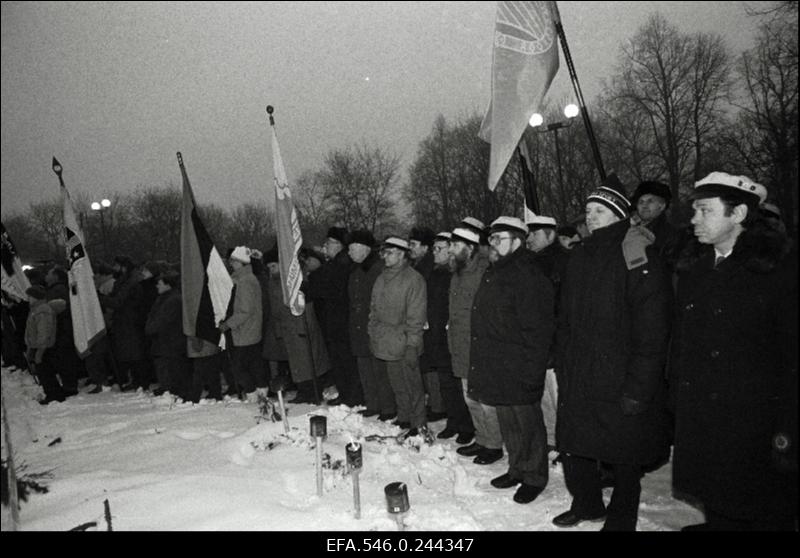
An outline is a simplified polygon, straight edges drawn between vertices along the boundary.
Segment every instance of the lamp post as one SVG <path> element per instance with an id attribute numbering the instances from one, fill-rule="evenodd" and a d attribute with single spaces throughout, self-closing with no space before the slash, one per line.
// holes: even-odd
<path id="1" fill-rule="evenodd" d="M 554 136 L 557 164 L 557 170 L 560 194 L 563 202 L 565 198 L 560 149 L 560 144 L 558 136 L 559 129 L 566 128 L 572 125 L 576 116 L 581 112 L 576 104 L 569 104 L 564 109 L 564 114 L 568 120 L 548 124 L 546 128 L 536 131 L 541 133 L 548 132 L 553 132 Z M 539 127 L 544 123 L 544 119 L 542 115 L 538 113 L 534 113 L 529 120 L 529 125 L 535 129 Z"/>
<path id="2" fill-rule="evenodd" d="M 91 209 L 99 212 L 100 216 L 101 226 L 101 230 L 103 245 L 103 252 L 104 260 L 108 261 L 107 244 L 106 231 L 104 219 L 104 211 L 112 205 L 109 199 L 104 199 L 99 202 L 95 202 L 91 203 Z"/>

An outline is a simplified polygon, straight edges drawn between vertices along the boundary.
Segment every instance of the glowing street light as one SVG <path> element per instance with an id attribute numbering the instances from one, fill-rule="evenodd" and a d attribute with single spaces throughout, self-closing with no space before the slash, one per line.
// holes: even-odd
<path id="1" fill-rule="evenodd" d="M 92 202 L 90 206 L 93 211 L 98 211 L 100 215 L 102 236 L 103 244 L 104 260 L 108 260 L 107 242 L 106 235 L 106 231 L 103 212 L 111 206 L 111 200 L 103 198 L 100 202 Z"/>
<path id="2" fill-rule="evenodd" d="M 569 104 L 562 110 L 568 120 L 559 122 L 548 124 L 546 128 L 541 130 L 535 130 L 538 132 L 553 132 L 554 136 L 557 161 L 557 168 L 560 192 L 563 200 L 564 194 L 564 190 L 560 149 L 560 145 L 558 137 L 558 129 L 565 128 L 571 126 L 574 121 L 573 119 L 580 113 L 579 107 L 574 104 Z M 529 125 L 533 128 L 537 128 L 544 123 L 544 119 L 542 115 L 538 113 L 534 113 L 529 120 Z"/>

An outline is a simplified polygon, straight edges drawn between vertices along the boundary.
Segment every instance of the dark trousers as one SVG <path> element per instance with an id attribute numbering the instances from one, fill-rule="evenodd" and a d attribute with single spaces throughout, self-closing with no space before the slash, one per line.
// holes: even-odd
<path id="1" fill-rule="evenodd" d="M 251 345 L 238 347 L 234 346 L 230 348 L 231 357 L 231 367 L 233 376 L 236 386 L 240 393 L 251 393 L 256 389 L 257 383 L 265 381 L 266 375 L 264 372 L 264 362 L 261 355 L 261 343 Z M 265 385 L 259 387 L 268 387 Z"/>
<path id="2" fill-rule="evenodd" d="M 501 433 L 505 446 L 508 451 L 509 465 L 508 473 L 512 478 L 520 480 L 526 484 L 544 488 L 548 481 L 547 435 L 540 403 L 538 401 L 534 404 L 526 405 L 497 405 L 496 410 Z"/>
<path id="3" fill-rule="evenodd" d="M 67 345 L 57 345 L 48 351 L 54 353 L 54 361 L 57 365 L 58 374 L 61 379 L 61 383 L 65 391 L 70 392 L 77 392 L 77 381 L 83 367 L 83 363 L 78 355 L 74 346 L 71 343 Z"/>
<path id="4" fill-rule="evenodd" d="M 153 358 L 153 365 L 159 385 L 160 389 L 171 392 L 170 394 L 186 399 L 189 397 L 189 390 L 191 382 L 191 373 L 187 357 L 183 355 L 161 355 Z"/>
<path id="5" fill-rule="evenodd" d="M 136 387 L 140 387 L 148 390 L 150 381 L 149 382 L 148 372 L 151 366 L 146 359 L 132 361 L 121 361 L 118 363 L 117 370 L 118 375 L 117 380 L 121 387 L 129 382 Z"/>
<path id="6" fill-rule="evenodd" d="M 605 508 L 603 500 L 600 467 L 600 463 L 594 459 L 562 454 L 562 461 L 566 486 L 573 497 L 571 510 L 581 516 L 588 517 L 596 517 L 602 515 Z M 636 529 L 641 488 L 641 469 L 640 465 L 624 464 L 607 464 L 614 472 L 614 486 L 607 513 L 604 529 L 618 531 L 632 531 Z"/>
<path id="7" fill-rule="evenodd" d="M 437 373 L 439 378 L 439 387 L 447 418 L 446 428 L 461 433 L 469 434 L 475 431 L 471 416 L 465 402 L 463 394 L 462 384 L 460 379 L 454 376 L 451 368 L 437 368 L 434 373 Z"/>
<path id="8" fill-rule="evenodd" d="M 64 390 L 56 374 L 57 363 L 55 354 L 52 348 L 45 350 L 40 364 L 34 364 L 32 360 L 30 365 L 34 366 L 35 373 L 38 380 L 44 391 L 46 398 L 52 400 L 64 400 L 65 396 Z"/>
<path id="9" fill-rule="evenodd" d="M 378 360 L 373 357 L 359 357 L 357 359 L 358 370 L 364 394 L 365 404 L 368 410 L 373 411 L 377 411 L 383 414 L 391 415 L 397 413 L 397 406 L 385 365 L 378 365 Z"/>
<path id="10" fill-rule="evenodd" d="M 351 353 L 348 341 L 332 340 L 327 343 L 328 352 L 332 368 L 332 378 L 335 384 L 340 397 L 346 405 L 350 406 L 363 405 L 364 397 L 355 358 Z"/>
<path id="11" fill-rule="evenodd" d="M 84 361 L 88 376 L 90 381 L 97 386 L 107 385 L 109 377 L 114 373 L 114 365 L 108 337 L 104 337 L 93 346 L 89 355 L 87 355 Z"/>
<path id="12" fill-rule="evenodd" d="M 224 356 L 220 353 L 204 357 L 190 358 L 192 366 L 192 379 L 189 400 L 198 403 L 205 387 L 208 391 L 208 397 L 213 399 L 222 400 L 221 382 L 220 380 L 221 364 Z"/>

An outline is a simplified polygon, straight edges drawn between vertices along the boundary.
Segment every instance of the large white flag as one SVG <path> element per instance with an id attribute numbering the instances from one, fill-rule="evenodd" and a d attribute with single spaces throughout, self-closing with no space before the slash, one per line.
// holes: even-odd
<path id="1" fill-rule="evenodd" d="M 558 40 L 555 24 L 558 19 L 557 7 L 553 1 L 500 1 L 498 5 L 494 40 L 492 74 L 492 96 L 490 105 L 478 136 L 491 144 L 490 166 L 488 177 L 488 188 L 493 191 L 505 170 L 533 113 L 538 112 L 544 97 L 559 67 L 558 52 Z"/>
<path id="2" fill-rule="evenodd" d="M 83 234 L 76 218 L 75 211 L 68 191 L 61 176 L 62 168 L 59 162 L 53 157 L 53 169 L 59 177 L 63 207 L 63 213 L 66 255 L 69 267 L 68 271 L 70 304 L 75 346 L 79 355 L 84 358 L 96 342 L 101 339 L 106 332 L 104 319 L 93 278 L 94 276 L 88 253 L 85 249 Z"/>
<path id="3" fill-rule="evenodd" d="M 2 250 L 0 254 L 2 262 L 2 290 L 14 300 L 20 301 L 29 300 L 25 290 L 30 287 L 30 283 L 27 277 L 23 272 L 21 262 L 16 251 L 14 244 L 6 230 L 4 224 L 0 223 L 2 230 Z"/>
<path id="4" fill-rule="evenodd" d="M 302 237 L 296 212 L 281 155 L 273 119 L 270 114 L 270 119 L 272 134 L 272 146 L 276 203 L 276 227 L 280 272 L 284 302 L 289 308 L 293 315 L 298 316 L 302 315 L 305 309 L 305 303 L 304 296 L 300 289 L 302 281 L 302 272 L 300 267 L 298 254 L 302 244 Z"/>

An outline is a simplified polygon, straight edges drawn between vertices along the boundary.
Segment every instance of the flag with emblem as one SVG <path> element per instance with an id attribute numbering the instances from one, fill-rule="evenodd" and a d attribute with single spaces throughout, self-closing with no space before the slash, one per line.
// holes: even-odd
<path id="1" fill-rule="evenodd" d="M 532 114 L 539 111 L 544 97 L 559 67 L 558 40 L 555 23 L 558 19 L 557 3 L 550 1 L 498 1 L 493 47 L 492 80 L 492 92 L 490 105 L 479 132 L 480 137 L 491 144 L 488 188 L 494 191 L 516 148 Z"/>
<path id="2" fill-rule="evenodd" d="M 274 175 L 276 210 L 276 227 L 280 273 L 284 302 L 289 308 L 293 315 L 298 316 L 302 315 L 305 309 L 304 294 L 299 290 L 302 282 L 302 272 L 300 267 L 298 254 L 302 244 L 302 238 L 299 223 L 290 188 L 281 156 L 273 119 L 270 113 L 270 119 L 272 134 L 272 147 Z"/>
<path id="3" fill-rule="evenodd" d="M 2 262 L 2 291 L 6 293 L 12 300 L 19 301 L 27 300 L 27 296 L 24 292 L 30 287 L 30 283 L 24 272 L 14 244 L 9 235 L 4 225 L 0 223 L 2 230 L 2 245 L 0 254 Z"/>
<path id="4" fill-rule="evenodd" d="M 64 238 L 68 268 L 70 307 L 75 347 L 82 359 L 87 356 L 92 346 L 106 334 L 105 322 L 94 282 L 94 275 L 89 256 L 86 250 L 83 233 L 76 218 L 76 214 L 68 191 L 62 178 L 62 167 L 53 157 L 53 169 L 59 177 L 63 210 Z"/>
<path id="5" fill-rule="evenodd" d="M 183 182 L 181 233 L 181 268 L 183 332 L 186 336 L 201 338 L 211 343 L 225 347 L 225 338 L 217 328 L 217 324 L 224 319 L 233 288 L 233 282 L 222 259 L 198 213 L 193 193 L 183 161 L 181 153 L 177 154 Z"/>

